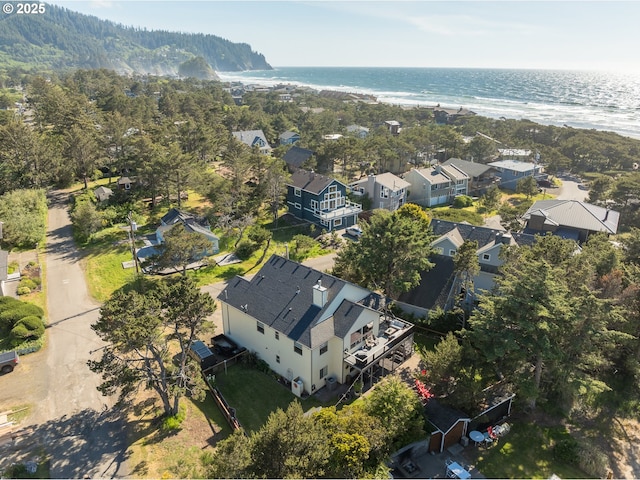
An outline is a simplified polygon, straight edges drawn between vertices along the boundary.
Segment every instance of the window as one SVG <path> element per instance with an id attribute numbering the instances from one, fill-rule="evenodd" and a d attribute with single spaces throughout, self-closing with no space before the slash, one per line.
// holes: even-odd
<path id="1" fill-rule="evenodd" d="M 320 355 L 322 355 L 328 351 L 328 343 L 325 342 L 320 348 L 320 352 L 319 350 Z"/>
<path id="2" fill-rule="evenodd" d="M 257 331 L 263 334 L 264 334 L 264 324 L 260 322 L 257 322 Z"/>
<path id="3" fill-rule="evenodd" d="M 298 197 L 301 197 L 301 189 L 299 188 L 295 188 L 294 186 L 294 195 Z"/>
<path id="4" fill-rule="evenodd" d="M 279 332 L 277 331 L 275 331 L 275 339 L 278 340 L 279 340 Z"/>
<path id="5" fill-rule="evenodd" d="M 294 202 L 294 207 L 297 209 L 301 209 L 301 204 L 296 202 L 295 204 Z"/>
<path id="6" fill-rule="evenodd" d="M 318 201 L 316 200 L 311 200 L 310 202 L 310 206 L 313 212 L 316 213 L 318 212 Z"/>
<path id="7" fill-rule="evenodd" d="M 333 222 L 334 227 L 337 227 L 342 225 L 342 218 L 335 218 Z"/>
<path id="8" fill-rule="evenodd" d="M 324 366 L 320 371 L 320 379 L 322 379 L 327 376 L 328 372 L 328 366 Z"/>
<path id="9" fill-rule="evenodd" d="M 280 363 L 280 356 L 278 355 L 276 355 L 276 362 L 279 363 Z"/>
<path id="10" fill-rule="evenodd" d="M 450 249 L 449 252 L 449 256 L 456 256 L 454 255 L 458 252 L 454 249 Z"/>
<path id="11" fill-rule="evenodd" d="M 384 188 L 383 186 L 380 191 L 380 197 L 383 198 L 388 198 L 389 196 L 389 192 L 388 188 Z"/>
<path id="12" fill-rule="evenodd" d="M 491 255 L 486 253 L 484 255 L 483 253 L 482 259 L 486 261 L 490 261 L 491 257 Z"/>
<path id="13" fill-rule="evenodd" d="M 294 345 L 294 350 L 296 354 L 302 355 L 302 345 L 297 342 L 295 342 Z"/>
<path id="14" fill-rule="evenodd" d="M 330 193 L 337 192 L 337 186 L 335 185 L 331 185 L 328 190 Z"/>

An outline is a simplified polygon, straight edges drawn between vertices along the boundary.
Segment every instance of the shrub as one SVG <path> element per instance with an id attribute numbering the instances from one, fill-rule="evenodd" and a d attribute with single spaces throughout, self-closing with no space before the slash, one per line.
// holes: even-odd
<path id="1" fill-rule="evenodd" d="M 259 245 L 259 246 L 264 244 L 272 237 L 272 233 L 264 227 L 257 225 L 253 225 L 255 226 L 250 227 L 246 236 L 252 241 Z"/>
<path id="2" fill-rule="evenodd" d="M 8 272 L 6 273 L 10 274 L 14 273 L 19 270 L 19 263 L 16 261 L 12 261 L 8 266 Z"/>
<path id="3" fill-rule="evenodd" d="M 0 313 L 0 329 L 11 330 L 18 322 L 20 320 L 25 317 L 32 316 L 42 318 L 44 311 L 39 307 L 30 303 L 18 302 L 20 304 L 13 307 Z"/>
<path id="4" fill-rule="evenodd" d="M 19 286 L 17 289 L 17 294 L 21 296 L 23 295 L 27 295 L 31 293 L 31 288 L 24 286 Z"/>
<path id="5" fill-rule="evenodd" d="M 16 346 L 27 341 L 36 340 L 42 336 L 45 330 L 43 322 L 37 317 L 33 316 L 29 316 L 22 319 L 12 328 L 10 336 L 12 344 Z"/>
<path id="6" fill-rule="evenodd" d="M 12 297 L 10 297 L 0 296 L 0 314 L 6 310 L 14 308 L 18 305 L 23 303 L 18 300 Z"/>
<path id="7" fill-rule="evenodd" d="M 456 208 L 462 208 L 469 207 L 473 205 L 473 200 L 470 196 L 464 195 L 457 195 L 454 200 L 453 205 Z"/>
<path id="8" fill-rule="evenodd" d="M 580 446 L 578 453 L 578 467 L 585 472 L 594 477 L 599 478 L 605 478 L 610 469 L 610 463 L 608 457 L 601 451 L 595 447 L 590 445 L 583 445 Z"/>
<path id="9" fill-rule="evenodd" d="M 555 458 L 560 461 L 566 463 L 577 465 L 579 458 L 578 456 L 580 451 L 578 443 L 574 438 L 570 437 L 558 441 L 554 447 L 553 453 Z"/>
<path id="10" fill-rule="evenodd" d="M 242 260 L 246 260 L 258 249 L 259 245 L 255 242 L 251 240 L 247 240 L 245 239 L 240 242 L 237 247 L 235 252 L 238 258 Z"/>
<path id="11" fill-rule="evenodd" d="M 19 291 L 20 287 L 25 287 L 27 288 L 31 291 L 37 289 L 38 285 L 37 284 L 33 279 L 29 278 L 22 278 L 19 283 L 18 285 L 18 289 Z"/>
<path id="12" fill-rule="evenodd" d="M 178 414 L 172 416 L 168 416 L 164 418 L 162 423 L 161 428 L 164 432 L 175 432 L 180 430 L 183 422 L 186 417 L 186 413 L 185 409 L 181 407 L 179 410 Z"/>
<path id="13" fill-rule="evenodd" d="M 257 370 L 258 370 L 264 373 L 269 373 L 271 370 L 268 363 L 265 360 L 261 359 L 257 359 L 257 362 L 256 366 Z"/>

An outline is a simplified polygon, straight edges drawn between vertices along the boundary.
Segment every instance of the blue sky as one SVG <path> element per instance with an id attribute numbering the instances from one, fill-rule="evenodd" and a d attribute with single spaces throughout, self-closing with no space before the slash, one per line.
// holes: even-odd
<path id="1" fill-rule="evenodd" d="M 124 24 L 155 29 L 213 34 L 235 42 L 249 43 L 254 50 L 264 54 L 271 66 L 362 66 L 419 67 L 533 68 L 603 70 L 640 73 L 640 27 L 640 2 L 636 1 L 457 1 L 324 1 L 245 1 L 103 0 L 49 1 L 76 11 Z"/>

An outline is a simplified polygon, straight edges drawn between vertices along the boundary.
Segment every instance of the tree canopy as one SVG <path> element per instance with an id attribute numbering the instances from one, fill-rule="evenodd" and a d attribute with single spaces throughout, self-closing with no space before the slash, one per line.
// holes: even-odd
<path id="1" fill-rule="evenodd" d="M 118 290 L 101 308 L 99 320 L 91 327 L 105 343 L 100 360 L 89 360 L 90 370 L 101 374 L 103 382 L 98 388 L 105 396 L 118 393 L 121 403 L 139 388 L 152 389 L 161 401 L 165 415 L 174 415 L 178 413 L 180 399 L 188 393 L 195 398 L 201 397 L 204 393 L 199 364 L 190 359 L 188 354 L 192 344 L 207 327 L 205 320 L 215 309 L 214 301 L 208 293 L 202 293 L 191 279 L 184 277 L 165 282 L 151 282 L 142 279 L 125 289 Z M 169 354 L 176 349 L 178 353 L 174 360 Z"/>
<path id="2" fill-rule="evenodd" d="M 419 284 L 420 280 L 420 273 L 431 268 L 433 264 L 428 260 L 432 250 L 430 245 L 433 238 L 429 225 L 429 219 L 420 207 L 410 204 L 406 204 L 393 213 L 385 210 L 376 210 L 368 223 L 362 223 L 363 233 L 357 242 L 351 242 L 338 253 L 334 268 L 334 274 L 369 288 L 382 291 L 391 298 L 395 298 Z"/>

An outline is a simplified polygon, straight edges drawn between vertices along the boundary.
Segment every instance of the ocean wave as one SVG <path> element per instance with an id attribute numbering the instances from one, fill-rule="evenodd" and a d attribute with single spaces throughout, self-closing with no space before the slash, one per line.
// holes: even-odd
<path id="1" fill-rule="evenodd" d="M 411 69 L 326 67 L 279 67 L 274 70 L 247 72 L 218 72 L 222 80 L 270 86 L 285 84 L 309 87 L 318 90 L 333 90 L 372 95 L 386 103 L 415 106 L 433 106 L 437 104 L 449 108 L 465 107 L 480 115 L 496 118 L 528 119 L 542 124 L 614 131 L 623 135 L 640 138 L 640 76 L 619 76 L 595 72 L 577 72 L 567 71 L 415 68 Z"/>

